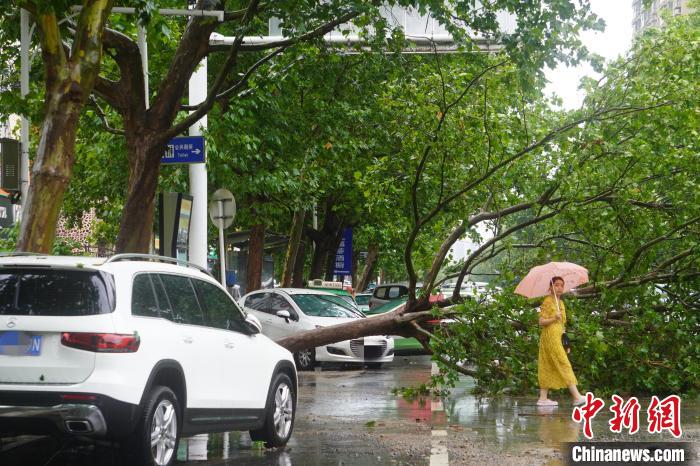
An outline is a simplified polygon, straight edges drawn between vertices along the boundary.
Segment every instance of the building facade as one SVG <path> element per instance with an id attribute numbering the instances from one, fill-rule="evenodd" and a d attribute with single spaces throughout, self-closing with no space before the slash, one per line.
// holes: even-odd
<path id="1" fill-rule="evenodd" d="M 636 35 L 648 28 L 653 27 L 663 27 L 663 20 L 661 16 L 661 11 L 668 10 L 674 16 L 688 14 L 692 9 L 688 6 L 691 0 L 653 0 L 648 8 L 643 8 L 643 0 L 633 0 L 633 33 Z"/>

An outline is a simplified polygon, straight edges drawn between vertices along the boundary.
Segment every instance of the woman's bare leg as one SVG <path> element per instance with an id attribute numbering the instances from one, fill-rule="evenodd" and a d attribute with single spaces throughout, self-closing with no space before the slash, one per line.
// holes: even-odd
<path id="1" fill-rule="evenodd" d="M 583 397 L 579 392 L 576 385 L 572 384 L 568 386 L 568 388 L 572 396 L 574 402 L 579 400 L 583 398 Z"/>
<path id="2" fill-rule="evenodd" d="M 540 388 L 540 393 L 539 400 L 541 400 L 543 401 L 548 399 L 548 389 L 546 388 Z"/>

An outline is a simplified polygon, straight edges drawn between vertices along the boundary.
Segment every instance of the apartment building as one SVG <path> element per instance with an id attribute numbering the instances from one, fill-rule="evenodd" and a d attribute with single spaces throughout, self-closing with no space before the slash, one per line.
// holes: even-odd
<path id="1" fill-rule="evenodd" d="M 633 33 L 636 35 L 648 28 L 653 27 L 663 27 L 663 21 L 661 13 L 664 10 L 669 10 L 673 16 L 688 14 L 692 9 L 688 6 L 691 0 L 653 0 L 651 4 L 648 8 L 643 8 L 643 0 L 633 0 Z"/>

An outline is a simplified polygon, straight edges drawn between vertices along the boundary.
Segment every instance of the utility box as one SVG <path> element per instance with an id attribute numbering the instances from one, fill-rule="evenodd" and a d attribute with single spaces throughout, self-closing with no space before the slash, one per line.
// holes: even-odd
<path id="1" fill-rule="evenodd" d="M 0 138 L 0 188 L 9 191 L 20 191 L 20 169 L 21 147 L 20 141 L 7 138 Z"/>

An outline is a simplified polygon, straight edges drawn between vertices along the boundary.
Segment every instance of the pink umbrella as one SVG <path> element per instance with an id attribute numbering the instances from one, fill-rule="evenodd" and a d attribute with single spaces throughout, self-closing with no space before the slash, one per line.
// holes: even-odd
<path id="1" fill-rule="evenodd" d="M 570 262 L 552 262 L 539 266 L 533 267 L 515 289 L 515 293 L 531 298 L 544 296 L 550 293 L 549 289 L 552 278 L 558 276 L 564 280 L 564 291 L 567 292 L 576 287 L 588 281 L 588 272 L 586 268 Z"/>

